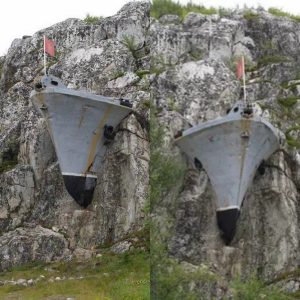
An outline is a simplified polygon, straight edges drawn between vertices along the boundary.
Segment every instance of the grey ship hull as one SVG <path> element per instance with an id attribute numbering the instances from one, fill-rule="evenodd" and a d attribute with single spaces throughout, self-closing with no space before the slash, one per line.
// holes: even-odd
<path id="1" fill-rule="evenodd" d="M 278 149 L 280 145 L 280 139 L 278 131 L 269 123 L 260 117 L 250 114 L 245 114 L 242 104 L 238 103 L 230 112 L 226 117 L 207 122 L 191 128 L 183 132 L 181 137 L 175 141 L 185 153 L 194 161 L 197 166 L 202 165 L 209 177 L 212 185 L 217 197 L 217 216 L 218 224 L 223 232 L 225 240 L 230 241 L 234 236 L 236 224 L 241 206 L 247 190 L 251 184 L 257 170 L 262 163 L 270 157 L 270 155 Z"/>
<path id="2" fill-rule="evenodd" d="M 31 99 L 35 106 L 46 120 L 47 124 L 56 152 L 66 188 L 73 198 L 82 206 L 86 206 L 90 203 L 96 183 L 97 178 L 96 173 L 101 166 L 106 149 L 106 145 L 113 136 L 112 130 L 118 126 L 122 119 L 126 117 L 132 110 L 131 108 L 120 104 L 122 101 L 108 97 L 100 96 L 80 91 L 75 91 L 67 88 L 56 78 L 52 76 L 45 76 L 40 83 L 36 85 L 36 89 L 31 94 Z M 107 125 L 110 131 L 105 135 Z"/>

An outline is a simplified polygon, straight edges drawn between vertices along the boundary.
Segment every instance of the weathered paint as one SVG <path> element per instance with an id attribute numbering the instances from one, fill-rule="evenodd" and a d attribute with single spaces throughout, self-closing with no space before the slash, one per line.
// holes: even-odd
<path id="1" fill-rule="evenodd" d="M 35 106 L 46 120 L 48 127 L 56 152 L 62 174 L 67 178 L 66 182 L 71 182 L 70 175 L 74 176 L 73 182 L 80 182 L 80 186 L 86 187 L 86 195 L 78 191 L 75 193 L 81 196 L 81 202 L 87 203 L 90 199 L 91 191 L 89 183 L 92 180 L 87 180 L 81 177 L 87 178 L 98 171 L 101 166 L 106 149 L 105 142 L 103 136 L 103 127 L 106 125 L 116 128 L 119 124 L 133 109 L 120 105 L 120 100 L 113 98 L 96 95 L 81 91 L 75 91 L 67 88 L 61 83 L 59 79 L 52 76 L 44 76 L 41 82 L 31 94 L 31 99 Z M 71 185 L 68 190 L 71 191 Z"/>
<path id="2" fill-rule="evenodd" d="M 227 116 L 195 126 L 183 132 L 181 137 L 175 140 L 176 142 L 192 161 L 200 161 L 208 175 L 217 197 L 217 218 L 218 224 L 222 232 L 222 236 L 227 244 L 230 242 L 234 236 L 239 211 L 247 190 L 251 184 L 259 165 L 280 147 L 280 132 L 269 123 L 260 117 L 253 114 L 250 115 L 244 114 L 244 108 L 242 103 L 237 103 Z"/>

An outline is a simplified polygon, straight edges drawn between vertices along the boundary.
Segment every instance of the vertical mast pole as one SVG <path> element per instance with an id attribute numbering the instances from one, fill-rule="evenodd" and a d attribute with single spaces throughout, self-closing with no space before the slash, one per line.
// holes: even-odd
<path id="1" fill-rule="evenodd" d="M 47 64 L 46 59 L 46 44 L 45 46 L 46 42 L 45 44 L 46 40 L 46 36 L 44 34 L 44 75 L 46 76 L 47 75 L 46 71 L 47 73 L 46 68 L 46 62 Z"/>
<path id="2" fill-rule="evenodd" d="M 209 41 L 208 46 L 209 56 L 210 58 L 211 43 L 212 29 L 212 22 L 210 17 L 209 22 Z"/>
<path id="3" fill-rule="evenodd" d="M 243 73 L 243 85 L 244 95 L 244 99 L 245 103 L 247 103 L 246 96 L 246 90 L 245 75 L 245 67 L 244 56 L 242 56 Z"/>

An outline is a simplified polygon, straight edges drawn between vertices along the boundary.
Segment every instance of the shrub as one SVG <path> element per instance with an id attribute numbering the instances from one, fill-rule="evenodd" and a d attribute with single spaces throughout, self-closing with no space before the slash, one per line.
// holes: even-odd
<path id="1" fill-rule="evenodd" d="M 300 16 L 298 15 L 294 15 L 283 11 L 277 8 L 273 7 L 272 7 L 268 9 L 268 12 L 275 16 L 283 17 L 287 17 L 297 22 L 300 22 Z"/>
<path id="2" fill-rule="evenodd" d="M 162 16 L 168 14 L 170 14 L 177 15 L 183 19 L 189 12 L 194 12 L 209 15 L 218 13 L 217 9 L 212 7 L 208 8 L 207 7 L 189 2 L 188 4 L 184 5 L 180 4 L 179 2 L 175 2 L 172 0 L 153 0 L 152 3 L 151 12 L 151 16 L 158 19 Z"/>
<path id="3" fill-rule="evenodd" d="M 244 18 L 249 21 L 253 20 L 257 20 L 259 18 L 259 14 L 257 14 L 253 12 L 250 10 L 246 10 L 244 13 Z"/>
<path id="4" fill-rule="evenodd" d="M 87 14 L 83 21 L 88 24 L 95 24 L 99 22 L 103 17 L 99 16 L 100 17 L 96 16 L 92 16 L 89 14 Z"/>

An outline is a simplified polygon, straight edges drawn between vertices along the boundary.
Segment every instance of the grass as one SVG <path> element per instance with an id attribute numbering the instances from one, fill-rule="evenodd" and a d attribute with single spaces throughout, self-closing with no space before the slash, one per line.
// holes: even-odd
<path id="1" fill-rule="evenodd" d="M 85 18 L 83 20 L 86 24 L 90 24 L 91 25 L 96 24 L 102 19 L 104 18 L 101 16 L 92 16 L 89 14 L 87 14 Z"/>
<path id="2" fill-rule="evenodd" d="M 233 300 L 251 300 L 255 299 L 257 300 L 261 299 L 270 300 L 287 300 L 292 298 L 281 291 L 277 288 L 272 286 L 268 286 L 261 280 L 255 277 L 251 277 L 247 281 L 243 281 L 239 279 L 233 281 L 232 286 L 233 293 L 234 297 Z"/>
<path id="3" fill-rule="evenodd" d="M 218 14 L 218 9 L 212 7 L 208 8 L 202 5 L 195 4 L 191 2 L 188 3 L 184 5 L 179 3 L 180 2 L 175 2 L 171 0 L 154 0 L 152 1 L 151 12 L 151 16 L 157 19 L 164 15 L 169 14 L 177 15 L 182 19 L 190 12 L 200 13 L 206 15 Z M 222 13 L 228 13 L 228 10 L 224 9 L 223 8 Z"/>
<path id="4" fill-rule="evenodd" d="M 274 7 L 270 7 L 268 10 L 268 12 L 275 16 L 283 17 L 287 17 L 297 22 L 300 22 L 300 16 L 298 15 L 294 15 L 287 12 L 285 12 L 280 9 Z"/>
<path id="5" fill-rule="evenodd" d="M 70 297 L 74 297 L 78 300 L 89 300 L 104 299 L 109 300 L 130 299 L 143 300 L 150 299 L 150 293 L 149 252 L 134 250 L 127 253 L 116 255 L 109 253 L 103 254 L 102 258 L 95 258 L 88 262 L 82 263 L 74 261 L 70 262 L 58 262 L 50 264 L 41 264 L 37 263 L 16 268 L 10 271 L 0 274 L 0 280 L 15 278 L 14 280 L 22 278 L 26 279 L 33 278 L 33 279 L 43 274 L 46 278 L 33 286 L 28 287 L 7 285 L 0 287 L 0 299 L 4 299 L 8 294 L 13 299 L 31 300 L 44 299 L 52 295 Z M 62 277 L 65 276 L 70 277 L 83 276 L 83 279 L 56 281 L 52 283 L 47 280 L 52 277 Z"/>

